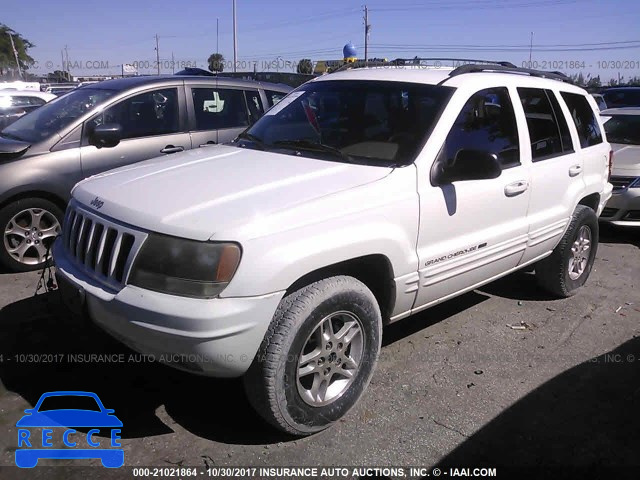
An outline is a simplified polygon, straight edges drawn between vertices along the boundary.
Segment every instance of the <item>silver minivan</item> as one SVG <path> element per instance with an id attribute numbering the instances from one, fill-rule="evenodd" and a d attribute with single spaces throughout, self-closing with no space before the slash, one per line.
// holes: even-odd
<path id="1" fill-rule="evenodd" d="M 290 91 L 292 87 L 228 78 L 174 75 L 132 77 L 106 81 L 78 88 L 26 115 L 0 132 L 0 227 L 3 233 L 0 248 L 0 264 L 11 271 L 27 271 L 42 267 L 54 238 L 59 233 L 65 207 L 73 186 L 85 177 L 154 157 L 219 143 L 229 142 Z"/>

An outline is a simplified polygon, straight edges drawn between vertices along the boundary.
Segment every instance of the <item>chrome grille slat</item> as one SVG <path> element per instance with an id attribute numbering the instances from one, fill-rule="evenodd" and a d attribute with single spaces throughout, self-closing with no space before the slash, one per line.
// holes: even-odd
<path id="1" fill-rule="evenodd" d="M 98 249 L 96 255 L 96 259 L 94 267 L 95 272 L 100 271 L 103 260 L 104 249 L 106 237 L 109 228 L 105 226 L 99 240 Z"/>
<path id="2" fill-rule="evenodd" d="M 629 186 L 629 185 L 635 181 L 637 177 L 625 176 L 612 176 L 609 181 L 613 186 L 613 193 L 619 193 L 626 190 Z"/>
<path id="3" fill-rule="evenodd" d="M 79 259 L 79 257 L 81 249 L 81 243 L 83 235 L 85 228 L 84 229 L 85 225 L 87 219 L 86 216 L 81 216 L 82 219 L 79 225 L 76 241 L 75 243 L 74 256 Z"/>
<path id="4" fill-rule="evenodd" d="M 68 258 L 85 272 L 89 276 L 113 290 L 118 290 L 123 288 L 134 260 L 148 234 L 117 223 L 79 205 L 76 201 L 72 200 L 68 208 L 63 233 L 62 245 L 68 254 Z"/>
<path id="5" fill-rule="evenodd" d="M 96 222 L 92 222 L 85 245 L 83 263 L 88 266 L 88 261 L 91 257 L 92 245 L 94 239 L 94 235 L 96 227 Z"/>
<path id="6" fill-rule="evenodd" d="M 74 218 L 73 224 L 70 230 L 69 240 L 67 246 L 70 252 L 75 256 L 75 241 L 77 234 L 77 230 L 81 221 L 81 216 L 77 212 Z"/>
<path id="7" fill-rule="evenodd" d="M 108 279 L 115 279 L 115 271 L 117 259 L 119 254 L 122 241 L 122 236 L 123 236 L 122 232 L 118 231 L 114 244 L 110 258 L 110 261 L 108 271 Z"/>

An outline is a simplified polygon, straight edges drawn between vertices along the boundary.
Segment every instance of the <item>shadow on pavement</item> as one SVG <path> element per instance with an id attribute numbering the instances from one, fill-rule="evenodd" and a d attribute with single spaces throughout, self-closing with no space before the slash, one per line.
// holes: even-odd
<path id="1" fill-rule="evenodd" d="M 552 467 L 631 467 L 628 473 L 640 471 L 640 435 L 640 337 L 635 337 L 614 350 L 568 370 L 542 385 L 502 413 L 445 457 L 439 464 L 448 467 L 475 466 Z"/>
<path id="2" fill-rule="evenodd" d="M 475 292 L 470 292 L 454 299 L 442 303 L 427 309 L 419 313 L 386 326 L 384 327 L 382 343 L 383 348 L 432 325 L 436 324 L 445 319 L 481 303 L 489 299 L 491 297 Z"/>
<path id="3" fill-rule="evenodd" d="M 0 364 L 0 382 L 8 390 L 19 394 L 33 406 L 44 392 L 62 390 L 78 390 L 96 392 L 107 408 L 112 408 L 123 423 L 122 438 L 135 438 L 172 433 L 171 422 L 177 422 L 182 427 L 199 436 L 225 443 L 260 444 L 289 440 L 269 426 L 252 410 L 245 397 L 241 382 L 237 379 L 215 379 L 184 373 L 157 363 L 142 360 L 141 356 L 125 347 L 95 326 L 89 320 L 71 317 L 62 306 L 56 291 L 16 302 L 0 310 L 0 349 L 5 359 Z M 113 361 L 90 361 L 89 354 L 110 355 Z M 156 414 L 156 410 L 163 405 L 169 417 L 166 425 Z M 116 355 L 123 355 L 124 361 L 116 360 Z"/>
<path id="4" fill-rule="evenodd" d="M 631 227 L 617 227 L 613 225 L 600 223 L 599 240 L 601 243 L 626 244 L 634 245 L 635 247 L 640 248 L 640 226 L 635 228 Z"/>
<path id="5" fill-rule="evenodd" d="M 527 301 L 547 301 L 558 300 L 558 298 L 540 287 L 536 279 L 535 274 L 531 271 L 518 271 L 513 273 L 481 287 L 477 290 L 487 294 L 509 299 Z"/>

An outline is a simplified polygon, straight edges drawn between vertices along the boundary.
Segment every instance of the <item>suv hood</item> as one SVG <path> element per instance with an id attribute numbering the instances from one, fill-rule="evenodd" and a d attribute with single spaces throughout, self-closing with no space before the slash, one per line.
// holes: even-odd
<path id="1" fill-rule="evenodd" d="M 614 151 L 612 175 L 619 176 L 640 176 L 640 145 L 616 144 L 612 144 L 612 148 Z"/>
<path id="2" fill-rule="evenodd" d="M 222 229 L 247 223 L 318 198 L 378 180 L 388 175 L 392 168 L 347 164 L 304 157 L 225 146 L 212 146 L 154 159 L 114 170 L 92 177 L 77 184 L 72 196 L 87 208 L 138 228 L 196 240 L 206 240 Z"/>

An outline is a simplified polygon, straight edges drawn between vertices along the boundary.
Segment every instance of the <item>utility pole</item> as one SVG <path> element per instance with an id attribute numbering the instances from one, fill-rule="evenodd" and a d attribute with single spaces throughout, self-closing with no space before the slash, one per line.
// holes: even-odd
<path id="1" fill-rule="evenodd" d="M 234 53 L 233 52 L 234 59 L 233 70 L 234 74 L 237 70 L 237 29 L 236 6 L 236 0 L 233 0 L 233 41 L 234 45 L 233 49 Z"/>
<path id="2" fill-rule="evenodd" d="M 219 18 L 217 18 L 216 21 L 216 53 L 219 53 Z"/>
<path id="3" fill-rule="evenodd" d="M 71 78 L 70 65 L 68 53 L 68 47 L 66 44 L 64 48 L 65 58 L 65 62 L 67 74 L 67 81 L 69 81 L 73 78 Z"/>
<path id="4" fill-rule="evenodd" d="M 62 71 L 66 73 L 67 71 L 67 67 L 65 63 L 64 52 L 65 51 L 61 50 L 61 57 L 62 67 Z"/>
<path id="5" fill-rule="evenodd" d="M 160 65 L 159 46 L 159 38 L 157 34 L 155 36 L 156 44 L 155 51 L 156 49 L 157 68 L 157 75 L 160 75 Z"/>
<path id="6" fill-rule="evenodd" d="M 366 63 L 368 60 L 368 42 L 369 34 L 371 27 L 368 20 L 368 8 L 365 4 L 364 9 L 364 13 L 365 35 L 364 42 L 365 48 L 365 50 L 364 59 Z"/>
<path id="7" fill-rule="evenodd" d="M 533 37 L 534 33 L 532 30 L 530 37 L 530 47 L 529 64 L 529 68 L 532 68 L 532 64 L 531 66 L 532 60 L 532 53 Z"/>
<path id="8" fill-rule="evenodd" d="M 15 58 L 16 63 L 18 70 L 19 76 L 22 80 L 22 72 L 21 67 L 19 61 L 18 53 L 15 47 L 13 37 L 10 31 L 6 32 L 8 33 Z"/>

